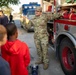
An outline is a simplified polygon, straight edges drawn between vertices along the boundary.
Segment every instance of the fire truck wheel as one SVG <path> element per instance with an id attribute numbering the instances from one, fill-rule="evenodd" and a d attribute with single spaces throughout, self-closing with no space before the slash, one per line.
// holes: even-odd
<path id="1" fill-rule="evenodd" d="M 75 49 L 73 44 L 68 38 L 64 38 L 61 43 L 59 53 L 59 57 L 61 66 L 63 70 L 66 75 L 76 75 L 76 49 Z"/>

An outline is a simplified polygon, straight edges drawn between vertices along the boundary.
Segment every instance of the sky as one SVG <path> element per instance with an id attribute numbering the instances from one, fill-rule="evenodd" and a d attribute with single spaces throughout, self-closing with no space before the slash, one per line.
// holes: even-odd
<path id="1" fill-rule="evenodd" d="M 15 12 L 19 12 L 19 8 L 20 8 L 22 4 L 29 4 L 29 2 L 38 2 L 40 5 L 41 1 L 42 0 L 20 0 L 21 3 L 18 5 L 11 5 L 14 10 L 13 13 Z"/>

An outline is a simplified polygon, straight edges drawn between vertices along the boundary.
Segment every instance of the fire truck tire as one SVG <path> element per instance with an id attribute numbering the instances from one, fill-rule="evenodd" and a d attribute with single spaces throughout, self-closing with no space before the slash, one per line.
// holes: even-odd
<path id="1" fill-rule="evenodd" d="M 60 45 L 59 56 L 61 66 L 63 71 L 64 71 L 65 75 L 76 75 L 76 49 L 75 49 L 73 44 L 68 38 L 64 38 L 61 43 Z"/>

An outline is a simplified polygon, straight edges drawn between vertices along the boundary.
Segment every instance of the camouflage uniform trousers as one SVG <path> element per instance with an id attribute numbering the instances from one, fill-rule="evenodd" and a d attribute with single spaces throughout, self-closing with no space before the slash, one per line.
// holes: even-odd
<path id="1" fill-rule="evenodd" d="M 49 64 L 48 53 L 48 36 L 47 36 L 45 37 L 44 37 L 40 39 L 36 37 L 34 37 L 35 44 L 37 49 L 37 53 L 39 57 L 39 61 L 41 61 L 46 64 Z"/>

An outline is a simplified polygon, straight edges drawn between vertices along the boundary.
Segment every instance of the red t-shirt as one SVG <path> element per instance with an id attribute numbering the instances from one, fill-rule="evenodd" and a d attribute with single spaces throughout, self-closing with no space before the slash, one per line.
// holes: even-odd
<path id="1" fill-rule="evenodd" d="M 10 65 L 11 71 L 11 75 L 28 75 L 27 65 L 28 66 L 30 62 L 30 55 L 28 46 L 23 42 L 19 41 L 21 40 L 17 40 L 15 41 L 7 41 L 5 45 L 1 47 L 2 55 L 3 58 L 7 61 L 8 61 L 8 62 Z"/>

